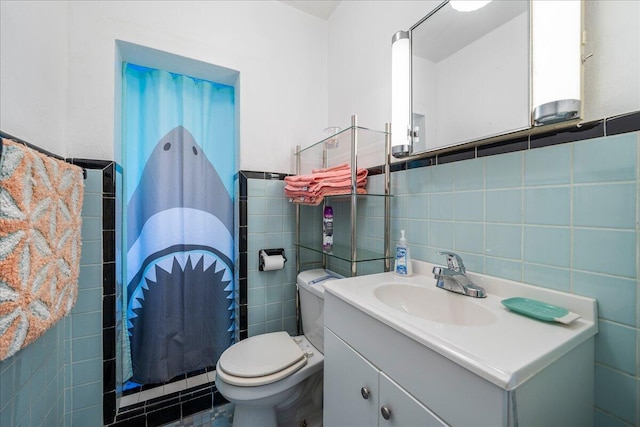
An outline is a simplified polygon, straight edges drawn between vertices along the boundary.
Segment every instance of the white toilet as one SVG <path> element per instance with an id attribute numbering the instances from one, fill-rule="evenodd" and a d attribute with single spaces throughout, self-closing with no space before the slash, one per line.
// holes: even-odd
<path id="1" fill-rule="evenodd" d="M 285 332 L 277 332 L 254 336 L 234 344 L 221 355 L 216 367 L 216 385 L 219 392 L 229 401 L 235 404 L 233 427 L 258 426 L 262 427 L 291 426 L 300 426 L 303 421 L 309 427 L 322 425 L 322 382 L 324 355 L 324 282 L 342 277 L 328 270 L 315 269 L 299 273 L 297 280 L 304 336 L 291 337 Z"/>

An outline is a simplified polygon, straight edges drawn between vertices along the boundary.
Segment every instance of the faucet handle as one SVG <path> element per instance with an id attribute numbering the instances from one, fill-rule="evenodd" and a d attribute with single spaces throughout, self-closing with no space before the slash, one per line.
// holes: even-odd
<path id="1" fill-rule="evenodd" d="M 459 272 L 463 274 L 467 272 L 466 271 L 462 258 L 457 254 L 453 252 L 444 251 L 438 252 L 438 254 L 447 256 L 447 266 L 448 268 Z"/>

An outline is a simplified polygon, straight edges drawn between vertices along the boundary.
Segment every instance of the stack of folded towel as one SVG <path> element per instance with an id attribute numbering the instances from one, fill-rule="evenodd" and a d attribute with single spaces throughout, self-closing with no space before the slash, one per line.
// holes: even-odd
<path id="1" fill-rule="evenodd" d="M 316 205 L 320 204 L 325 196 L 347 194 L 351 194 L 351 167 L 346 163 L 334 167 L 322 169 L 314 169 L 310 175 L 303 175 L 289 176 L 285 177 L 285 195 L 296 203 L 311 205 Z M 356 175 L 357 186 L 356 190 L 358 194 L 366 194 L 367 170 L 362 168 L 358 168 Z"/>

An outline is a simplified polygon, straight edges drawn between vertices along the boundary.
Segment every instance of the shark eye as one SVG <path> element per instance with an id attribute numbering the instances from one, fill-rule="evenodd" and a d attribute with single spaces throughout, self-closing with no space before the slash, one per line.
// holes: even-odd
<path id="1" fill-rule="evenodd" d="M 171 144 L 172 143 L 168 142 L 164 144 L 163 148 L 166 152 L 167 151 L 171 148 Z"/>
<path id="2" fill-rule="evenodd" d="M 192 146 L 192 150 L 194 154 L 194 155 L 198 155 L 198 151 L 195 146 L 193 148 Z"/>

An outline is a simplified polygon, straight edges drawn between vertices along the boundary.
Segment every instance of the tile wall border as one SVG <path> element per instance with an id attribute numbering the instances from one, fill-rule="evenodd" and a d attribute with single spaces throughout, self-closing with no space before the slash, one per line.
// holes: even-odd
<path id="1" fill-rule="evenodd" d="M 391 172 L 406 170 L 422 167 L 440 165 L 453 162 L 545 147 L 595 138 L 609 136 L 636 131 L 640 131 L 640 111 L 637 111 L 603 119 L 578 124 L 572 127 L 553 129 L 546 132 L 541 128 L 537 129 L 541 133 L 532 133 L 528 135 L 516 134 L 512 137 L 498 142 L 483 144 L 482 141 L 471 142 L 460 147 L 434 154 L 427 153 L 392 163 Z"/>

